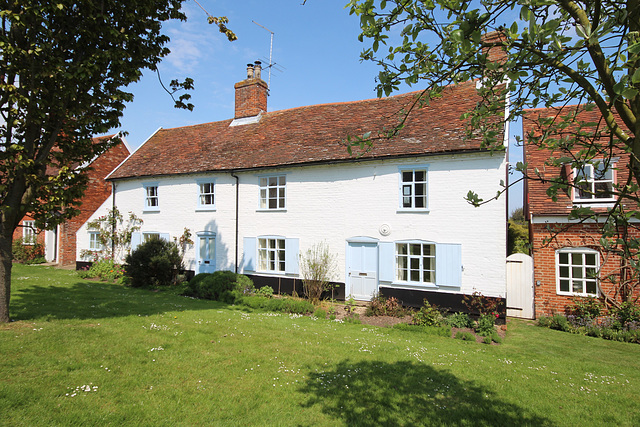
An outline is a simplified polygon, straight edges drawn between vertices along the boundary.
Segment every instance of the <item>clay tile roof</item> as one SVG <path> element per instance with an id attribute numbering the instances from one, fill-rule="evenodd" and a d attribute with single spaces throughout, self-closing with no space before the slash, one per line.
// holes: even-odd
<path id="1" fill-rule="evenodd" d="M 353 102 L 317 105 L 264 113 L 258 123 L 230 127 L 231 120 L 160 130 L 153 135 L 118 168 L 111 174 L 110 179 L 263 168 L 350 160 L 356 157 L 349 154 L 344 143 L 346 138 L 391 128 L 398 123 L 400 111 L 407 108 L 420 92 L 414 92 L 392 97 Z M 383 158 L 453 152 L 480 151 L 480 139 L 465 139 L 465 123 L 460 120 L 461 114 L 474 108 L 480 100 L 475 89 L 475 81 L 445 88 L 441 98 L 431 101 L 430 105 L 413 111 L 405 126 L 394 139 L 376 141 L 374 148 L 362 158 Z"/>

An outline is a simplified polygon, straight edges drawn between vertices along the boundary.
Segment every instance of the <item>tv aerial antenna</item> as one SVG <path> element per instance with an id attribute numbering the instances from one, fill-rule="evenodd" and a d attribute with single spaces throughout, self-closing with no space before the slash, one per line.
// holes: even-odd
<path id="1" fill-rule="evenodd" d="M 272 68 L 282 72 L 282 71 L 272 60 L 273 44 L 274 32 L 265 27 L 257 22 L 252 20 L 252 22 L 270 33 L 270 46 L 269 59 L 267 68 L 269 69 L 268 83 L 268 87 L 270 90 L 271 84 L 271 72 Z"/>

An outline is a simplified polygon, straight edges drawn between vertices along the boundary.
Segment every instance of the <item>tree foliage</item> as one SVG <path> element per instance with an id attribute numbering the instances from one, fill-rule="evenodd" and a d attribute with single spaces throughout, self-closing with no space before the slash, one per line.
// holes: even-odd
<path id="1" fill-rule="evenodd" d="M 162 23 L 171 19 L 185 20 L 185 16 L 180 10 L 183 0 L 141 0 L 134 3 L 115 0 L 87 1 L 59 0 L 52 2 L 40 0 L 7 0 L 0 9 L 0 205 L 0 323 L 9 321 L 11 255 L 11 240 L 13 232 L 26 213 L 30 212 L 39 228 L 50 228 L 78 213 L 79 200 L 86 186 L 86 164 L 118 142 L 118 138 L 94 141 L 91 136 L 104 134 L 119 126 L 124 107 L 134 96 L 124 88 L 140 79 L 143 69 L 155 70 L 157 65 L 169 52 L 167 45 L 169 37 L 162 32 Z M 225 19 L 218 19 L 215 23 L 228 36 Z M 180 97 L 178 101 L 184 104 L 188 98 Z"/>
<path id="2" fill-rule="evenodd" d="M 482 88 L 493 88 L 504 82 L 511 104 L 505 120 L 512 120 L 527 114 L 527 109 L 558 107 L 557 113 L 538 118 L 537 130 L 527 141 L 552 153 L 545 166 L 560 168 L 566 166 L 576 170 L 584 170 L 586 165 L 611 164 L 612 157 L 622 155 L 625 159 L 620 176 L 628 177 L 612 189 L 617 202 L 607 211 L 601 244 L 621 257 L 626 271 L 622 276 L 623 299 L 629 297 L 638 285 L 638 250 L 640 243 L 630 229 L 637 227 L 640 177 L 640 143 L 637 138 L 640 107 L 640 1 L 512 0 L 508 1 L 488 0 L 475 1 L 449 0 L 352 0 L 349 5 L 351 13 L 360 16 L 361 40 L 369 39 L 372 45 L 363 51 L 361 58 L 379 63 L 378 94 L 386 96 L 404 84 L 425 86 L 424 96 L 428 98 L 438 94 L 443 86 L 480 78 Z M 583 182 L 566 174 L 547 182 L 540 171 L 529 169 L 525 163 L 518 163 L 516 168 L 525 174 L 525 178 L 549 183 L 548 195 L 555 198 L 559 191 L 585 186 Z M 499 97 L 484 96 L 486 103 L 467 113 L 470 129 L 480 129 L 500 110 Z M 570 217 L 583 221 L 603 213 L 582 206 L 575 206 Z M 497 148 L 503 144 L 497 133 L 485 133 L 484 143 L 487 148 Z M 596 110 L 598 121 L 579 121 L 580 111 Z M 467 200 L 476 205 L 487 202 L 471 191 Z"/>

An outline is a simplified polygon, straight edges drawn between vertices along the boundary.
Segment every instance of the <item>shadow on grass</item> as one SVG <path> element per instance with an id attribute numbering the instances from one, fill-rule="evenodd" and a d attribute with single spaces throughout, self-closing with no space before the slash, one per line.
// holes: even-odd
<path id="1" fill-rule="evenodd" d="M 120 285 L 89 281 L 79 281 L 61 285 L 34 285 L 19 287 L 12 292 L 10 308 L 10 314 L 13 321 L 41 319 L 87 319 L 159 314 L 169 311 L 177 311 L 221 308 L 227 305 L 218 302 L 199 300 L 195 300 L 177 296 L 175 292 L 162 290 L 157 292 L 151 290 L 127 288 Z"/>
<path id="2" fill-rule="evenodd" d="M 320 406 L 324 413 L 348 425 L 376 426 L 381 425 L 538 425 L 552 425 L 550 420 L 529 412 L 521 406 L 498 400 L 491 393 L 469 381 L 462 380 L 448 372 L 421 364 L 404 361 L 393 363 L 363 361 L 353 364 L 345 360 L 334 369 L 322 372 L 311 372 L 301 390 L 310 397 L 303 407 Z"/>

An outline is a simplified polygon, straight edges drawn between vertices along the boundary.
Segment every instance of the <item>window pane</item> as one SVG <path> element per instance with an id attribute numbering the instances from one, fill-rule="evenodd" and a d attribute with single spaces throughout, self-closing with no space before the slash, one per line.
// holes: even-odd
<path id="1" fill-rule="evenodd" d="M 276 177 L 269 177 L 268 180 L 268 184 L 270 187 L 275 186 L 277 186 L 278 178 Z"/>
<path id="2" fill-rule="evenodd" d="M 591 280 L 586 282 L 586 293 L 595 295 L 597 293 L 597 289 L 596 282 Z"/>
<path id="3" fill-rule="evenodd" d="M 418 182 L 423 182 L 427 179 L 425 179 L 426 175 L 426 172 L 422 170 L 416 170 L 415 173 L 415 181 Z"/>
<path id="4" fill-rule="evenodd" d="M 411 188 L 413 188 L 409 185 L 404 185 L 403 188 L 403 196 L 410 196 L 411 194 Z"/>
<path id="5" fill-rule="evenodd" d="M 574 265 L 581 265 L 583 264 L 582 260 L 583 254 L 581 253 L 572 253 L 571 256 L 571 263 Z"/>
<path id="6" fill-rule="evenodd" d="M 415 187 L 415 192 L 416 196 L 422 196 L 426 194 L 426 185 L 424 184 L 416 184 Z"/>
<path id="7" fill-rule="evenodd" d="M 279 239 L 278 242 L 278 248 L 282 250 L 286 249 L 285 248 L 285 240 L 281 239 Z"/>
<path id="8" fill-rule="evenodd" d="M 564 252 L 566 253 L 560 253 L 559 256 L 559 263 L 561 264 L 565 264 L 565 265 L 569 263 L 569 260 L 568 253 Z"/>
<path id="9" fill-rule="evenodd" d="M 397 259 L 397 262 L 398 268 L 405 269 L 406 269 L 408 265 L 407 264 L 408 260 L 407 257 L 401 256 L 400 255 Z"/>
<path id="10" fill-rule="evenodd" d="M 205 238 L 201 238 L 200 241 L 200 258 L 203 259 L 208 259 L 206 248 L 206 240 Z"/>
<path id="11" fill-rule="evenodd" d="M 403 197 L 403 207 L 412 207 L 411 200 L 411 198 L 409 197 Z"/>
<path id="12" fill-rule="evenodd" d="M 261 178 L 260 179 L 260 186 L 262 187 L 266 187 L 268 183 L 267 178 L 263 178 L 265 177 Z"/>
<path id="13" fill-rule="evenodd" d="M 412 182 L 413 180 L 413 171 L 403 171 L 402 174 L 402 181 L 405 182 Z"/>
<path id="14" fill-rule="evenodd" d="M 276 248 L 276 240 L 274 239 L 268 239 L 268 244 L 269 248 L 274 249 Z"/>
<path id="15" fill-rule="evenodd" d="M 423 282 L 429 283 L 433 283 L 434 281 L 432 277 L 432 272 L 430 271 L 425 271 L 423 275 Z"/>
<path id="16" fill-rule="evenodd" d="M 397 244 L 396 246 L 398 254 L 406 255 L 407 253 L 407 244 Z"/>
<path id="17" fill-rule="evenodd" d="M 411 279 L 409 280 L 416 282 L 420 282 L 420 271 L 417 271 L 411 270 Z"/>
<path id="18" fill-rule="evenodd" d="M 267 239 L 261 238 L 259 239 L 258 240 L 259 244 L 259 248 L 265 248 L 267 247 L 266 240 Z"/>
<path id="19" fill-rule="evenodd" d="M 411 244 L 410 247 L 410 254 L 413 255 L 421 255 L 421 245 L 419 244 Z"/>
<path id="20" fill-rule="evenodd" d="M 576 279 L 579 278 L 583 278 L 583 268 L 581 267 L 573 267 L 572 270 L 572 278 Z"/>
<path id="21" fill-rule="evenodd" d="M 575 280 L 571 283 L 573 283 L 573 292 L 578 293 L 582 293 L 583 291 L 583 282 L 581 281 L 575 281 Z"/>
<path id="22" fill-rule="evenodd" d="M 410 258 L 410 266 L 411 270 L 419 270 L 420 268 L 420 259 L 418 258 Z"/>
<path id="23" fill-rule="evenodd" d="M 595 183 L 595 197 L 598 198 L 610 198 L 613 190 L 612 183 L 610 182 L 603 182 L 599 183 Z"/>
<path id="24" fill-rule="evenodd" d="M 403 281 L 407 281 L 407 270 L 399 270 L 398 273 L 398 280 Z"/>
<path id="25" fill-rule="evenodd" d="M 564 292 L 568 292 L 570 291 L 569 286 L 569 280 L 560 280 L 560 291 Z"/>
<path id="26" fill-rule="evenodd" d="M 279 184 L 280 186 L 284 186 L 286 183 L 286 176 L 280 176 L 279 179 Z"/>
<path id="27" fill-rule="evenodd" d="M 561 278 L 569 278 L 569 267 L 567 266 L 561 266 L 559 269 L 559 273 Z"/>

